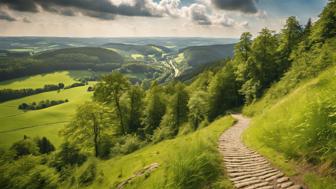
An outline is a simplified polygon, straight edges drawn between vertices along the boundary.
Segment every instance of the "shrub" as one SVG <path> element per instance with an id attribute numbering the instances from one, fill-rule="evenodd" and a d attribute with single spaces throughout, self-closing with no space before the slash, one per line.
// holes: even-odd
<path id="1" fill-rule="evenodd" d="M 45 101 L 43 100 L 37 103 L 34 102 L 30 104 L 24 103 L 20 104 L 18 107 L 18 109 L 26 111 L 29 110 L 37 110 L 46 108 L 57 105 L 68 102 L 68 99 L 64 99 L 66 100 L 45 100 Z"/>
<path id="2" fill-rule="evenodd" d="M 128 154 L 133 152 L 137 150 L 143 146 L 144 144 L 144 142 L 139 139 L 136 135 L 125 135 L 127 136 L 120 137 L 115 139 L 114 144 L 114 145 L 112 148 L 112 153 L 113 155 L 124 154 Z"/>
<path id="3" fill-rule="evenodd" d="M 221 158 L 215 146 L 212 141 L 199 140 L 192 143 L 182 148 L 186 150 L 177 152 L 172 160 L 172 164 L 170 172 L 172 173 L 172 183 L 169 184 L 173 187 L 171 188 L 182 189 L 192 189 L 211 188 L 209 184 L 214 182 L 222 173 Z"/>
<path id="4" fill-rule="evenodd" d="M 67 142 L 66 142 L 61 145 L 61 150 L 57 155 L 58 158 L 61 162 L 61 166 L 65 164 L 76 165 L 74 164 L 80 165 L 86 161 L 86 157 L 84 154 L 80 153 L 80 149 L 73 145 Z"/>
<path id="5" fill-rule="evenodd" d="M 41 138 L 43 139 L 37 139 L 37 145 L 39 148 L 39 152 L 42 154 L 51 153 L 49 152 L 55 151 L 55 146 L 45 137 Z"/>
<path id="6" fill-rule="evenodd" d="M 101 141 L 98 147 L 98 157 L 104 159 L 110 158 L 109 157 L 111 152 L 111 148 L 113 147 L 111 139 L 107 137 L 103 137 L 101 140 Z"/>
<path id="7" fill-rule="evenodd" d="M 170 128 L 167 126 L 162 126 L 164 127 L 159 127 L 156 129 L 155 130 L 152 137 L 151 136 L 151 140 L 155 143 L 157 143 L 163 140 L 173 138 L 174 135 Z"/>
<path id="8" fill-rule="evenodd" d="M 23 137 L 25 138 L 21 140 L 17 142 L 16 142 L 11 146 L 10 150 L 13 150 L 15 152 L 16 156 L 17 157 L 18 157 L 31 154 L 36 155 L 40 152 L 39 151 L 38 147 L 34 141 L 30 138 L 26 136 Z"/>
<path id="9" fill-rule="evenodd" d="M 97 171 L 96 165 L 93 161 L 93 163 L 90 163 L 84 171 L 79 177 L 78 181 L 80 185 L 88 186 L 89 185 L 95 180 L 96 175 Z"/>

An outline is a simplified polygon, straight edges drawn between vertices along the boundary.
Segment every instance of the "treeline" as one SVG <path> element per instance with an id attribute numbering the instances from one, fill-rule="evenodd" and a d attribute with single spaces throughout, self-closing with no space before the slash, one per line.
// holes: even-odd
<path id="1" fill-rule="evenodd" d="M 29 110 L 37 110 L 46 108 L 57 105 L 62 104 L 68 102 L 68 99 L 64 99 L 66 100 L 43 100 L 37 103 L 36 102 L 28 103 L 23 103 L 18 106 L 18 109 L 26 111 Z"/>
<path id="2" fill-rule="evenodd" d="M 6 101 L 20 98 L 37 94 L 45 92 L 53 91 L 62 89 L 64 88 L 64 84 L 63 83 L 59 83 L 58 85 L 49 84 L 45 85 L 44 86 L 43 88 L 31 89 L 33 88 L 21 89 L 1 89 L 0 92 L 0 102 L 4 102 Z"/>
<path id="3" fill-rule="evenodd" d="M 66 62 L 61 62 L 63 61 L 58 62 L 41 59 L 37 59 L 33 57 L 17 58 L 7 57 L 0 57 L 0 81 L 12 79 L 25 76 L 29 76 L 43 73 L 47 73 L 56 71 L 69 70 L 87 70 L 89 69 L 95 71 L 110 71 L 116 69 L 120 67 L 120 63 L 97 63 L 77 61 L 71 62 L 72 63 Z"/>
<path id="4" fill-rule="evenodd" d="M 64 89 L 68 89 L 76 87 L 84 86 L 88 83 L 79 82 L 78 83 L 74 83 L 68 86 L 66 86 L 62 83 L 56 84 L 58 85 L 50 84 L 44 85 L 44 87 L 43 88 L 31 89 L 33 88 L 21 89 L 1 89 L 0 92 L 0 102 L 4 102 L 6 101 L 20 98 L 37 94 L 45 92 L 54 91 Z"/>

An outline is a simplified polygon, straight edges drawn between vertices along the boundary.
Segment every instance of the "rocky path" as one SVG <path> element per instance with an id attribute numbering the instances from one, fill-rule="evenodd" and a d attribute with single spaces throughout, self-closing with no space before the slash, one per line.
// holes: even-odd
<path id="1" fill-rule="evenodd" d="M 241 139 L 243 131 L 248 127 L 250 120 L 240 115 L 233 115 L 238 121 L 235 125 L 222 134 L 219 140 L 219 149 L 224 157 L 224 161 L 226 169 L 230 179 L 234 184 L 235 188 L 252 189 L 298 189 L 303 188 L 299 185 L 296 185 L 287 177 L 280 171 L 272 166 L 264 157 L 260 155 L 256 152 L 247 148 L 243 143 Z"/>

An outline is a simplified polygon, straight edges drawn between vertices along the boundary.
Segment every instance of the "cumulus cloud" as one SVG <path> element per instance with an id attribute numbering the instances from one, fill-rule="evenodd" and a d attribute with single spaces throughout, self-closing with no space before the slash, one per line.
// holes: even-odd
<path id="1" fill-rule="evenodd" d="M 188 19 L 194 23 L 201 25 L 218 25 L 226 27 L 233 27 L 238 25 L 235 20 L 223 14 L 221 9 L 238 10 L 248 12 L 253 12 L 254 0 L 198 0 L 191 4 L 183 6 L 182 7 L 181 0 L 162 0 L 158 1 L 152 0 L 0 0 L 0 10 L 13 10 L 19 12 L 28 12 L 33 13 L 44 12 L 48 12 L 65 16 L 75 16 L 82 15 L 96 18 L 104 20 L 111 20 L 115 19 L 117 15 L 128 16 L 155 17 L 167 17 Z M 15 21 L 10 19 L 10 17 L 2 15 L 2 19 L 6 19 L 9 21 Z M 220 9 L 213 9 L 212 3 L 215 3 Z M 242 2 L 250 2 L 250 4 L 245 4 Z"/>
<path id="2" fill-rule="evenodd" d="M 212 23 L 210 17 L 207 13 L 207 7 L 205 5 L 199 4 L 192 4 L 188 9 L 187 13 L 186 15 L 193 21 L 201 25 L 211 25 Z"/>
<path id="3" fill-rule="evenodd" d="M 0 20 L 5 20 L 11 22 L 18 20 L 7 13 L 2 11 L 0 11 Z"/>
<path id="4" fill-rule="evenodd" d="M 115 15 L 136 16 L 161 16 L 155 14 L 156 10 L 153 10 L 157 4 L 150 0 L 126 0 L 115 2 L 108 0 L 0 0 L 0 6 L 9 8 L 16 11 L 29 12 L 36 13 L 42 10 L 46 11 L 65 15 L 69 16 L 72 15 L 76 15 L 76 13 L 80 13 L 89 16 L 107 18 L 107 14 Z"/>
<path id="5" fill-rule="evenodd" d="M 225 10 L 240 11 L 246 13 L 257 13 L 258 11 L 257 7 L 256 6 L 255 0 L 211 0 L 212 2 L 217 8 Z"/>

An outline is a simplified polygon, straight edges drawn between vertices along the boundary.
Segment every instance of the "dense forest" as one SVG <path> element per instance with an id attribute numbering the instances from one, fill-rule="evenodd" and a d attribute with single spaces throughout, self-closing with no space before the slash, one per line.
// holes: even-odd
<path id="1" fill-rule="evenodd" d="M 327 68 L 334 65 L 336 61 L 336 0 L 331 0 L 315 23 L 310 20 L 303 27 L 295 17 L 289 17 L 279 34 L 265 27 L 255 38 L 248 32 L 242 34 L 239 41 L 235 46 L 234 58 L 215 64 L 213 68 L 208 68 L 192 79 L 190 83 L 184 83 L 177 80 L 162 84 L 154 81 L 148 86 L 131 83 L 126 76 L 118 72 L 114 72 L 102 78 L 95 87 L 92 101 L 88 102 L 79 107 L 74 118 L 60 134 L 64 137 L 64 142 L 58 150 L 47 138 L 37 139 L 26 136 L 21 140 L 12 145 L 10 149 L 1 151 L 0 188 L 56 188 L 67 182 L 70 186 L 89 186 L 95 179 L 100 178 L 96 170 L 97 165 L 91 164 L 77 180 L 72 180 L 75 167 L 81 165 L 90 158 L 107 159 L 131 153 L 145 146 L 175 137 L 181 134 L 193 132 L 206 126 L 211 122 L 222 116 L 254 103 L 264 96 L 266 92 L 270 92 L 273 99 L 282 97 L 292 91 L 303 80 L 315 77 Z M 336 169 L 335 153 L 331 144 L 325 146 L 329 148 L 321 155 L 329 164 L 328 168 Z M 280 79 L 288 81 L 282 87 L 272 88 Z M 335 137 L 326 142 L 335 144 Z"/>

